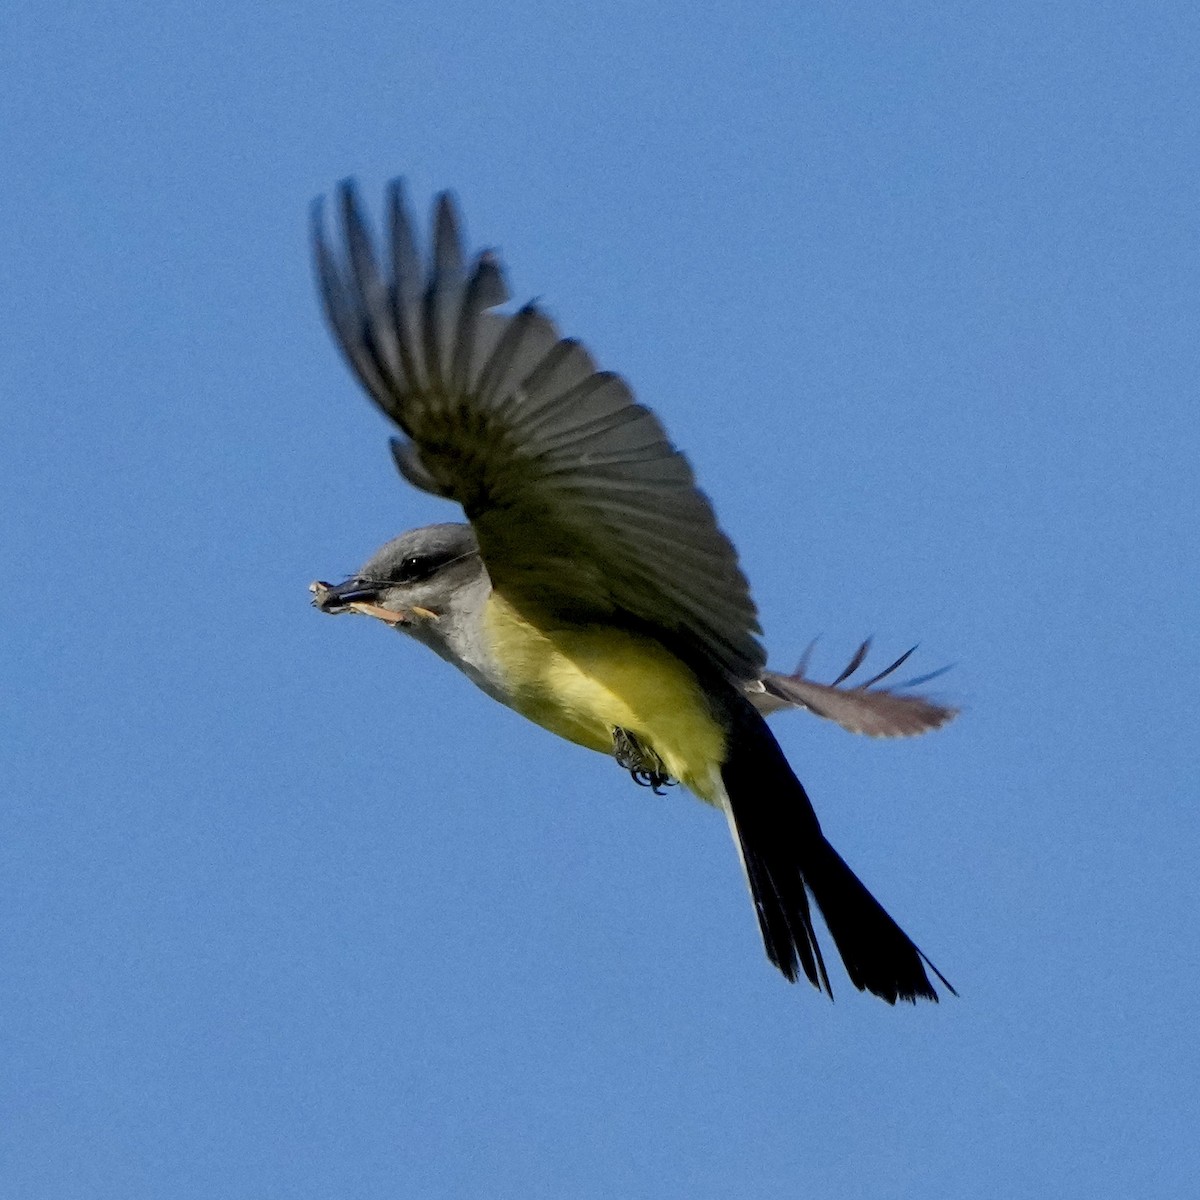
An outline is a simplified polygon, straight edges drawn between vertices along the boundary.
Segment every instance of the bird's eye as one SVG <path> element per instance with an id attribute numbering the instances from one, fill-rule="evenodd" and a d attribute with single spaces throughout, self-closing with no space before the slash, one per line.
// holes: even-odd
<path id="1" fill-rule="evenodd" d="M 397 566 L 390 568 L 388 572 L 389 581 L 398 584 L 406 584 L 420 582 L 428 579 L 444 567 L 459 560 L 461 556 L 455 557 L 443 551 L 433 551 L 428 553 L 411 555 L 402 559 Z"/>
<path id="2" fill-rule="evenodd" d="M 429 559 L 415 556 L 411 556 L 404 559 L 399 567 L 397 582 L 415 582 L 427 577 L 431 572 L 433 565 Z"/>

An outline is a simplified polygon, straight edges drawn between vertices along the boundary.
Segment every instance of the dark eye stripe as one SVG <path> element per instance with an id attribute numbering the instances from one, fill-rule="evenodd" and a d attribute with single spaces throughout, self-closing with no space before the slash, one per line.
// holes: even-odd
<path id="1" fill-rule="evenodd" d="M 404 559 L 395 575 L 395 583 L 408 583 L 419 582 L 431 577 L 434 573 L 451 560 L 449 555 L 435 555 L 411 556 Z"/>
<path id="2" fill-rule="evenodd" d="M 375 573 L 370 576 L 359 576 L 358 581 L 362 583 L 379 585 L 396 584 L 408 584 L 424 581 L 439 571 L 446 567 L 470 558 L 473 551 L 458 554 L 451 551 L 444 551 L 424 554 L 407 556 L 397 565 Z"/>

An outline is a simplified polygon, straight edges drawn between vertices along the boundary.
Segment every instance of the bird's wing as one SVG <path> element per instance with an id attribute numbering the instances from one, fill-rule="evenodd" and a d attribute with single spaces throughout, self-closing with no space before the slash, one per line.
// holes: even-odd
<path id="1" fill-rule="evenodd" d="M 808 660 L 812 650 L 811 644 L 797 668 L 791 675 L 765 671 L 761 679 L 746 684 L 747 694 L 759 712 L 766 715 L 787 707 L 800 707 L 833 721 L 852 732 L 874 737 L 904 737 L 917 735 L 943 726 L 957 715 L 958 710 L 906 689 L 939 676 L 949 668 L 943 668 L 894 687 L 876 687 L 882 680 L 894 674 L 914 651 L 910 649 L 889 666 L 862 683 L 849 684 L 848 680 L 864 662 L 870 647 L 870 638 L 860 645 L 848 665 L 831 684 L 820 684 L 807 676 Z"/>
<path id="2" fill-rule="evenodd" d="M 327 319 L 347 359 L 372 399 L 406 436 L 392 442 L 397 465 L 410 483 L 461 503 L 478 536 L 482 556 L 496 588 L 519 603 L 523 598 L 573 619 L 630 618 L 738 678 L 757 677 L 765 662 L 756 612 L 732 545 L 718 526 L 709 500 L 695 485 L 692 470 L 652 412 L 637 403 L 622 378 L 599 370 L 579 342 L 561 338 L 553 323 L 531 303 L 513 314 L 490 312 L 509 298 L 500 265 L 489 251 L 465 260 L 456 205 L 447 193 L 437 198 L 429 261 L 419 253 L 401 184 L 389 188 L 385 253 L 381 263 L 351 182 L 339 188 L 341 245 L 327 235 L 320 200 L 313 208 L 313 241 L 320 288 Z"/>

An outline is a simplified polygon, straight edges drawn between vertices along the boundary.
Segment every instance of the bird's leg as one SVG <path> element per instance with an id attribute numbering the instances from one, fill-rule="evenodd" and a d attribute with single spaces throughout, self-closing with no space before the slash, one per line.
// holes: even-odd
<path id="1" fill-rule="evenodd" d="M 617 726 L 612 728 L 613 754 L 619 765 L 630 772 L 633 779 L 639 786 L 650 787 L 656 795 L 664 795 L 662 788 L 673 785 L 677 782 L 665 771 L 665 765 L 659 757 L 635 735 L 625 728 Z"/>

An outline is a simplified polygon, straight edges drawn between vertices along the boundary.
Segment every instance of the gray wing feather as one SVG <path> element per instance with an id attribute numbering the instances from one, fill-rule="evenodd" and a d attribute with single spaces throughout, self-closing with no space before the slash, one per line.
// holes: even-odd
<path id="1" fill-rule="evenodd" d="M 484 362 L 477 384 L 473 390 L 481 407 L 523 409 L 525 401 L 524 383 L 554 350 L 560 340 L 554 324 L 532 304 L 528 304 L 511 317 L 496 315 L 495 319 L 504 324 L 493 355 Z"/>
<path id="2" fill-rule="evenodd" d="M 426 380 L 419 366 L 418 343 L 419 281 L 422 277 L 421 262 L 403 188 L 397 180 L 388 189 L 387 208 L 392 271 L 390 292 L 392 333 L 396 336 L 404 375 L 395 380 L 397 388 L 426 386 Z M 344 183 L 342 192 L 353 194 L 353 188 Z M 318 244 L 324 240 L 318 235 Z"/>
<path id="3" fill-rule="evenodd" d="M 918 694 L 902 694 L 883 689 L 872 691 L 845 689 L 767 672 L 762 680 L 766 690 L 750 697 L 760 712 L 769 713 L 788 707 L 805 708 L 817 715 L 833 721 L 849 731 L 873 737 L 908 737 L 934 730 L 948 723 L 957 713 L 956 709 L 938 704 Z"/>
<path id="4" fill-rule="evenodd" d="M 313 207 L 313 238 L 318 280 L 327 319 L 350 365 L 369 395 L 407 437 L 392 443 L 398 468 L 413 485 L 460 502 L 474 525 L 494 586 L 515 600 L 526 600 L 580 619 L 631 617 L 736 678 L 755 678 L 764 664 L 756 613 L 732 545 L 719 529 L 709 501 L 696 487 L 692 470 L 651 411 L 636 403 L 624 380 L 597 367 L 580 342 L 561 338 L 554 324 L 532 303 L 509 315 L 492 311 L 509 297 L 496 256 L 484 251 L 467 266 L 457 209 L 446 193 L 436 200 L 429 262 L 423 262 L 401 184 L 392 184 L 388 195 L 386 276 L 352 183 L 340 187 L 341 250 L 326 236 L 321 205 Z"/>
<path id="5" fill-rule="evenodd" d="M 432 390 L 445 396 L 452 395 L 451 359 L 455 351 L 456 336 L 463 325 L 470 329 L 473 325 L 473 316 L 463 304 L 466 282 L 459 224 L 449 195 L 441 194 L 435 204 L 432 265 L 424 297 L 424 324 L 426 360 L 429 367 L 429 382 Z M 469 346 L 465 356 L 469 358 Z"/>
<path id="6" fill-rule="evenodd" d="M 900 685 L 898 689 L 875 687 L 880 681 L 892 675 L 913 653 L 915 646 L 865 682 L 851 685 L 846 682 L 863 663 L 870 649 L 871 640 L 867 638 L 858 648 L 847 666 L 831 684 L 822 684 L 808 678 L 807 669 L 813 646 L 809 646 L 796 670 L 788 675 L 767 671 L 748 693 L 756 707 L 765 714 L 787 707 L 800 707 L 837 723 L 849 731 L 875 737 L 899 737 L 914 736 L 940 727 L 957 716 L 957 709 L 904 689 L 940 676 L 948 667 Z"/>
<path id="7" fill-rule="evenodd" d="M 401 475 L 411 484 L 421 490 L 445 497 L 445 491 L 420 460 L 419 452 L 414 444 L 401 437 L 392 437 L 390 443 L 393 459 Z"/>

